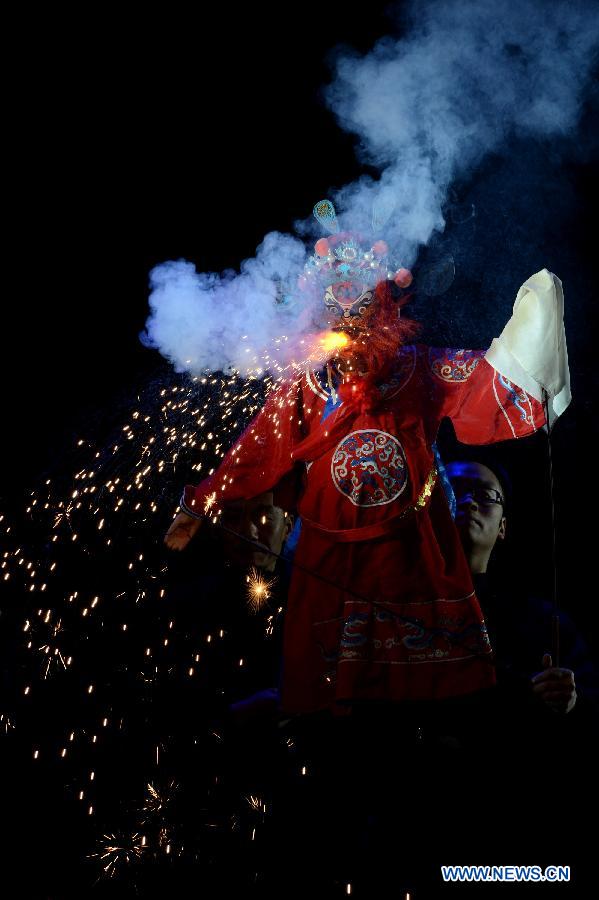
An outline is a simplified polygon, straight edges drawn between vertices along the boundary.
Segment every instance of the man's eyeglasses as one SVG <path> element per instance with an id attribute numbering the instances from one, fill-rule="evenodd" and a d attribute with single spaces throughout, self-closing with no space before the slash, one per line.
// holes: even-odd
<path id="1" fill-rule="evenodd" d="M 451 483 L 457 502 L 462 502 L 465 498 L 469 497 L 477 503 L 483 506 L 491 506 L 495 504 L 505 506 L 504 499 L 501 494 L 497 489 L 478 486 L 471 486 L 469 487 Z"/>

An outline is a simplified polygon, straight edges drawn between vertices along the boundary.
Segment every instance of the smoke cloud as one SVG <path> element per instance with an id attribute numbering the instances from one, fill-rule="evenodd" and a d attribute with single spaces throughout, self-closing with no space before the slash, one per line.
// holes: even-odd
<path id="1" fill-rule="evenodd" d="M 366 176 L 329 194 L 336 207 L 341 227 L 385 239 L 392 249 L 392 267 L 412 266 L 420 248 L 445 227 L 443 211 L 452 182 L 468 177 L 485 156 L 494 153 L 508 156 L 513 141 L 560 141 L 564 146 L 574 134 L 599 46 L 599 18 L 595 4 L 574 0 L 414 0 L 401 8 L 400 37 L 384 37 L 363 57 L 345 48 L 332 54 L 333 77 L 323 94 L 340 127 L 356 135 L 359 159 L 380 172 L 377 178 Z M 271 359 L 286 360 L 318 319 L 319 303 L 297 289 L 297 279 L 312 248 L 307 239 L 316 236 L 315 223 L 295 223 L 296 236 L 268 233 L 253 259 L 244 260 L 238 273 L 200 274 L 186 261 L 167 262 L 151 272 L 150 314 L 142 340 L 171 360 L 179 372 L 255 368 L 264 349 Z"/>
<path id="2" fill-rule="evenodd" d="M 240 272 L 198 273 L 193 264 L 183 260 L 166 262 L 154 268 L 150 274 L 151 293 L 149 300 L 151 313 L 141 338 L 144 344 L 158 349 L 174 366 L 177 372 L 226 371 L 232 369 L 244 372 L 265 368 L 265 355 L 285 365 L 293 353 L 288 336 L 296 338 L 308 330 L 312 315 L 310 304 L 294 305 L 289 301 L 307 257 L 306 249 L 302 241 L 289 235 L 272 232 L 266 236 L 253 257 L 242 262 Z"/>
<path id="3" fill-rule="evenodd" d="M 573 131 L 579 119 L 584 89 L 597 56 L 599 41 L 599 17 L 595 6 L 586 2 L 561 2 L 498 0 L 415 0 L 406 9 L 406 36 L 399 39 L 384 38 L 363 58 L 346 51 L 338 53 L 335 60 L 336 76 L 326 91 L 327 100 L 341 127 L 358 135 L 360 159 L 382 171 L 379 182 L 368 178 L 342 188 L 334 198 L 337 208 L 358 229 L 367 227 L 374 202 L 396 204 L 385 235 L 405 264 L 411 264 L 419 245 L 427 243 L 433 231 L 444 227 L 443 205 L 452 181 L 471 172 L 486 154 L 509 150 L 510 140 L 559 138 Z"/>

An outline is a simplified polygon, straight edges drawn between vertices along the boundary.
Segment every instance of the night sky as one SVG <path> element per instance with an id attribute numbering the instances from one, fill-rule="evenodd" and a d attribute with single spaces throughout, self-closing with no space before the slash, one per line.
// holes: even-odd
<path id="1" fill-rule="evenodd" d="M 386 14 L 387 3 L 372 3 L 345 13 L 335 5 L 281 7 L 271 3 L 240 7 L 217 3 L 201 12 L 174 5 L 138 16 L 111 13 L 99 5 L 74 18 L 54 11 L 16 25 L 12 36 L 21 53 L 14 71 L 8 183 L 15 195 L 8 217 L 10 286 L 4 307 L 11 320 L 4 357 L 6 494 L 17 495 L 55 467 L 74 439 L 129 408 L 137 390 L 151 375 L 170 371 L 157 352 L 144 349 L 137 338 L 147 315 L 148 273 L 155 264 L 178 257 L 193 261 L 201 272 L 237 268 L 270 230 L 291 231 L 294 220 L 308 216 L 315 201 L 365 171 L 354 155 L 354 139 L 340 130 L 322 102 L 320 90 L 329 77 L 328 52 L 343 43 L 365 53 L 380 36 L 395 30 Z M 443 239 L 456 259 L 456 280 L 447 294 L 431 303 L 417 297 L 411 313 L 426 322 L 425 340 L 484 347 L 508 319 L 517 287 L 532 273 L 545 265 L 563 278 L 574 402 L 555 430 L 554 453 L 564 559 L 579 558 L 574 591 L 579 597 L 593 544 L 582 526 L 580 509 L 591 483 L 597 442 L 595 344 L 597 279 L 594 219 L 598 201 L 597 92 L 589 91 L 579 130 L 573 142 L 531 146 L 514 142 L 507 154 L 486 159 L 468 181 L 455 186 L 456 203 L 476 205 L 476 227 L 449 223 Z M 546 522 L 542 438 L 517 447 L 515 487 L 539 504 Z M 529 560 L 539 550 L 519 547 L 518 558 Z"/>

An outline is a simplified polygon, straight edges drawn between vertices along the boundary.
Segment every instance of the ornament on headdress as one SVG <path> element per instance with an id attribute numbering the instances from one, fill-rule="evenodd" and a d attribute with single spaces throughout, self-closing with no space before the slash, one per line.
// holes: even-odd
<path id="1" fill-rule="evenodd" d="M 405 288 L 409 287 L 413 280 L 413 276 L 411 272 L 407 269 L 402 267 L 395 274 L 393 280 L 400 288 Z"/>
<path id="2" fill-rule="evenodd" d="M 336 234 L 339 230 L 338 222 L 335 209 L 331 201 L 324 199 L 315 204 L 313 211 L 313 215 L 325 230 L 332 234 Z"/>
<path id="3" fill-rule="evenodd" d="M 347 284 L 354 283 L 373 288 L 381 281 L 390 280 L 402 288 L 408 287 L 413 278 L 409 270 L 402 268 L 389 270 L 389 248 L 386 242 L 380 239 L 373 241 L 355 232 L 340 232 L 335 209 L 331 201 L 325 199 L 318 202 L 314 208 L 314 216 L 331 236 L 318 239 L 314 247 L 315 253 L 307 262 L 298 283 L 302 290 L 313 288 L 322 291 L 332 285 L 342 283 Z M 371 220 L 380 227 L 389 219 L 394 207 L 394 202 L 379 202 Z"/>
<path id="4" fill-rule="evenodd" d="M 372 251 L 374 255 L 378 258 L 382 258 L 388 254 L 389 250 L 388 246 L 386 242 L 382 240 L 377 240 L 372 246 Z"/>
<path id="5" fill-rule="evenodd" d="M 329 243 L 326 238 L 320 238 L 316 243 L 314 248 L 316 253 L 319 257 L 328 257 L 331 251 Z"/>

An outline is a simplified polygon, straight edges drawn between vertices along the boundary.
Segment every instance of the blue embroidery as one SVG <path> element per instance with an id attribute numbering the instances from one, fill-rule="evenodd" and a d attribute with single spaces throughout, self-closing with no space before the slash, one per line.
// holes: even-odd
<path id="1" fill-rule="evenodd" d="M 519 411 L 521 420 L 530 424 L 530 417 L 521 404 L 521 401 L 526 401 L 527 395 L 525 392 L 515 388 L 512 382 L 499 373 L 498 372 L 499 381 L 508 393 L 507 400 L 513 404 Z"/>
<path id="2" fill-rule="evenodd" d="M 462 382 L 469 378 L 484 355 L 484 351 L 463 350 L 439 348 L 429 348 L 429 364 L 434 374 L 442 380 L 448 382 Z"/>
<path id="3" fill-rule="evenodd" d="M 438 450 L 436 443 L 432 443 L 432 448 L 439 477 L 441 483 L 447 499 L 452 518 L 455 519 L 457 507 L 457 504 L 451 483 L 447 475 L 446 470 Z"/>
<path id="4" fill-rule="evenodd" d="M 343 633 L 341 639 L 341 647 L 351 647 L 360 646 L 366 643 L 367 638 L 365 634 L 354 633 L 352 629 L 357 628 L 368 623 L 368 615 L 356 613 L 349 617 L 345 620 Z"/>

